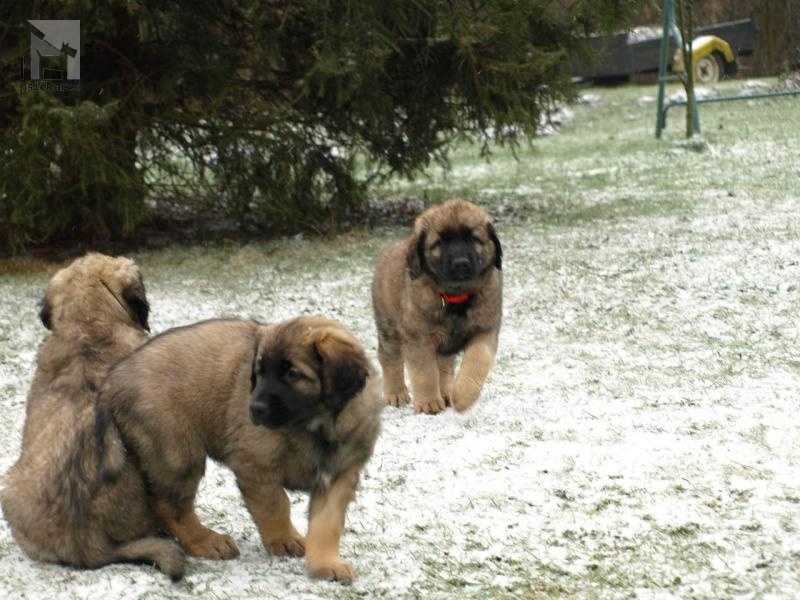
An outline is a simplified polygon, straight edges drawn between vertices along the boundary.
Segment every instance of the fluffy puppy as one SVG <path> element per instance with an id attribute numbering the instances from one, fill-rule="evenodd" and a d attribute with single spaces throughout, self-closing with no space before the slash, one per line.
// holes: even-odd
<path id="1" fill-rule="evenodd" d="M 301 317 L 274 325 L 262 325 L 252 321 L 213 320 L 171 330 L 156 337 L 120 363 L 109 373 L 100 395 L 100 406 L 109 410 L 148 480 L 151 503 L 163 528 L 190 554 L 211 559 L 228 559 L 239 555 L 233 538 L 205 527 L 194 512 L 194 499 L 209 456 L 231 468 L 266 549 L 276 555 L 304 555 L 310 576 L 350 583 L 354 569 L 340 558 L 339 547 L 347 506 L 353 498 L 360 473 L 372 453 L 379 432 L 382 404 L 375 375 L 359 343 L 337 322 L 319 317 Z M 307 539 L 298 532 L 290 520 L 290 502 L 284 488 L 311 492 Z"/>
<path id="2" fill-rule="evenodd" d="M 386 404 L 397 406 L 410 401 L 404 378 L 404 365 L 409 370 L 415 411 L 431 414 L 439 413 L 449 403 L 459 412 L 470 408 L 478 398 L 495 358 L 502 313 L 502 248 L 489 215 L 481 208 L 464 200 L 451 200 L 430 208 L 417 217 L 411 237 L 390 244 L 378 258 L 372 286 L 373 305 L 379 344 L 378 353 L 383 372 L 383 391 Z M 464 354 L 458 376 L 454 376 L 456 355 L 463 350 Z"/>
<path id="3" fill-rule="evenodd" d="M 151 562 L 175 580 L 183 576 L 184 554 L 173 540 L 157 537 L 157 523 L 148 506 L 143 479 L 138 471 L 129 463 L 118 433 L 106 412 L 96 413 L 96 394 L 109 368 L 147 340 L 149 306 L 141 276 L 133 261 L 91 253 L 57 272 L 50 282 L 39 316 L 51 333 L 40 346 L 35 375 L 28 397 L 21 456 L 6 475 L 2 495 L 2 510 L 16 541 L 31 558 L 42 561 L 91 568 L 114 562 Z"/>

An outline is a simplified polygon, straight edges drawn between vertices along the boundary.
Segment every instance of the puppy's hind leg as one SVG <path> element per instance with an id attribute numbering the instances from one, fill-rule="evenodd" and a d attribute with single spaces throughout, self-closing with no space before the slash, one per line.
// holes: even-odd
<path id="1" fill-rule="evenodd" d="M 183 549 L 190 555 L 214 560 L 235 559 L 240 553 L 232 537 L 203 526 L 195 512 L 194 503 L 200 481 L 204 474 L 206 457 L 204 448 L 192 431 L 186 428 L 183 435 L 171 430 L 167 421 L 160 419 L 156 411 L 134 413 L 126 404 L 116 405 L 114 416 L 126 444 L 139 459 L 141 470 L 148 484 L 149 492 L 149 504 L 162 530 L 177 540 Z"/>
<path id="2" fill-rule="evenodd" d="M 388 405 L 397 407 L 410 402 L 410 397 L 404 379 L 404 364 L 402 348 L 402 343 L 396 340 L 390 339 L 383 335 L 379 335 L 378 357 L 382 368 L 384 401 Z"/>
<path id="3" fill-rule="evenodd" d="M 165 531 L 176 539 L 186 552 L 194 556 L 215 560 L 224 560 L 238 557 L 239 553 L 238 547 L 231 536 L 219 533 L 203 525 L 194 511 L 193 498 L 187 504 L 177 507 L 163 498 L 156 499 L 153 506 L 154 511 Z"/>

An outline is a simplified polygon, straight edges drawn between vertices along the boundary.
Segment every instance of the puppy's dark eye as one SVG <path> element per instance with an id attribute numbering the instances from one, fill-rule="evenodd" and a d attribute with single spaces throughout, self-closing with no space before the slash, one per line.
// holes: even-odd
<path id="1" fill-rule="evenodd" d="M 472 233 L 473 232 L 469 232 L 466 236 L 466 241 L 473 244 L 480 245 L 484 242 L 483 241 Z"/>
<path id="2" fill-rule="evenodd" d="M 282 366 L 283 367 L 284 377 L 285 381 L 289 383 L 293 383 L 298 381 L 304 378 L 302 372 L 295 368 L 287 361 L 285 361 Z"/>

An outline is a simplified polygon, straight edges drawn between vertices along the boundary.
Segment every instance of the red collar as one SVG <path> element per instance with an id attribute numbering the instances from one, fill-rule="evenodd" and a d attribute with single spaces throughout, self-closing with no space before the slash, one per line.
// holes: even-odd
<path id="1" fill-rule="evenodd" d="M 466 292 L 461 294 L 455 295 L 451 295 L 437 292 L 443 303 L 452 304 L 461 304 L 466 302 L 473 296 L 473 292 Z"/>

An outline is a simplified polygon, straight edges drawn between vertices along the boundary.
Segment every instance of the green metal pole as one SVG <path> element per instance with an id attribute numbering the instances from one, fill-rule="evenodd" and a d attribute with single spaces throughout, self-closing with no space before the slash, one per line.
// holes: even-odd
<path id="1" fill-rule="evenodd" d="M 713 98 L 706 98 L 695 100 L 695 104 L 711 104 L 731 101 L 748 100 L 755 100 L 769 98 L 800 95 L 800 90 L 793 90 L 789 91 L 784 91 L 763 93 L 740 95 L 725 96 Z M 665 103 L 664 111 L 667 112 L 672 106 L 687 106 L 688 102 L 685 100 L 674 100 Z"/>
<path id="2" fill-rule="evenodd" d="M 660 51 L 658 85 L 657 117 L 656 128 L 656 138 L 660 138 L 662 132 L 666 125 L 666 110 L 664 106 L 665 85 L 668 78 L 667 68 L 668 64 L 669 41 L 671 30 L 675 27 L 674 10 L 673 0 L 665 0 L 664 5 L 664 14 L 662 36 Z"/>
<path id="3" fill-rule="evenodd" d="M 656 134 L 656 138 L 660 139 L 663 130 L 666 126 L 667 111 L 670 105 L 665 106 L 664 99 L 666 82 L 678 78 L 668 74 L 669 47 L 670 35 L 675 39 L 677 47 L 682 49 L 683 45 L 682 37 L 675 16 L 674 0 L 664 0 L 664 13 L 662 37 L 660 52 L 659 66 Z M 692 89 L 692 101 L 691 115 L 693 123 L 693 128 L 696 133 L 700 133 L 699 113 L 697 103 Z M 687 106 L 689 105 L 687 96 Z M 671 103 L 675 105 L 679 103 Z"/>
<path id="4" fill-rule="evenodd" d="M 687 33 L 689 37 L 687 44 L 688 51 L 684 55 L 685 59 L 684 61 L 686 68 L 687 87 L 689 91 L 687 99 L 691 98 L 687 109 L 691 111 L 692 131 L 695 136 L 701 133 L 699 117 L 699 110 L 695 95 L 694 76 L 693 43 L 694 31 L 693 27 L 694 19 L 694 11 L 693 0 L 689 0 L 688 5 L 688 29 Z M 680 0 L 685 3 L 688 0 Z"/>

